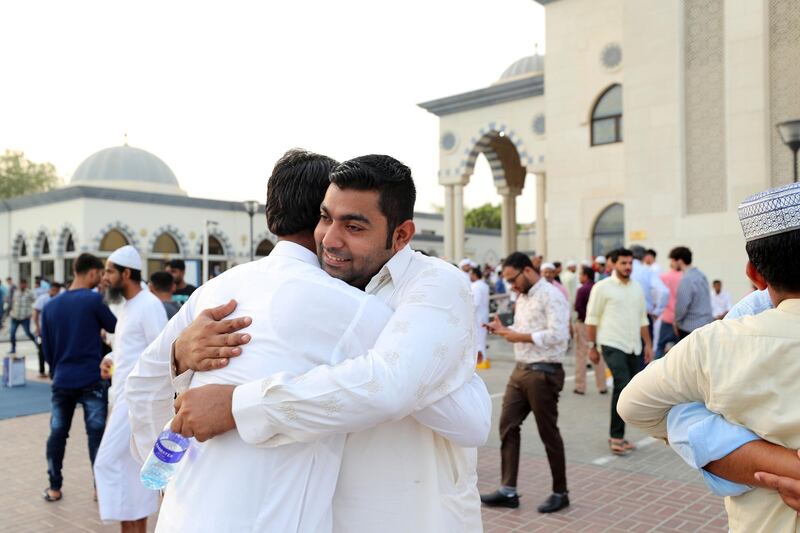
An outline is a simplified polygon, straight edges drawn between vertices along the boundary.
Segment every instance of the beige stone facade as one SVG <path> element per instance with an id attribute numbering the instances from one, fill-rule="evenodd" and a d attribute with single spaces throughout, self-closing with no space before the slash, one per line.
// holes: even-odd
<path id="1" fill-rule="evenodd" d="M 487 88 L 420 104 L 440 117 L 441 142 L 439 182 L 446 190 L 445 255 L 460 256 L 463 214 L 459 188 L 468 182 L 475 153 L 484 152 L 492 167 L 498 191 L 504 195 L 505 254 L 513 248 L 514 194 L 522 187 L 538 187 L 536 251 L 554 259 L 585 258 L 606 252 L 612 241 L 655 248 L 664 267 L 671 247 L 684 244 L 694 250 L 696 264 L 711 278 L 721 278 L 736 297 L 746 294 L 750 284 L 743 274 L 746 255 L 736 213 L 737 204 L 749 194 L 791 181 L 791 154 L 774 130 L 777 122 L 800 118 L 800 3 L 792 0 L 544 0 L 546 21 L 546 58 L 537 55 L 514 63 L 499 81 Z M 601 140 L 618 118 L 620 141 L 593 145 L 593 117 L 609 106 L 602 96 L 617 84 L 622 89 L 621 116 L 596 125 Z M 598 220 L 614 204 L 622 204 L 623 224 L 615 237 L 595 234 L 611 220 Z"/>

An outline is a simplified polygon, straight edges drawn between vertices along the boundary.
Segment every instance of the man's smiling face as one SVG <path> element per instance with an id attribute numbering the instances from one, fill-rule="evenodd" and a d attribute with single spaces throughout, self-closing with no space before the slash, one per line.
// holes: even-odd
<path id="1" fill-rule="evenodd" d="M 320 220 L 315 231 L 318 255 L 322 268 L 330 275 L 361 289 L 365 288 L 371 279 L 395 253 L 393 247 L 386 248 L 387 239 L 388 221 L 379 208 L 379 192 L 374 190 L 367 191 L 351 189 L 341 189 L 332 183 L 328 189 L 320 209 Z"/>

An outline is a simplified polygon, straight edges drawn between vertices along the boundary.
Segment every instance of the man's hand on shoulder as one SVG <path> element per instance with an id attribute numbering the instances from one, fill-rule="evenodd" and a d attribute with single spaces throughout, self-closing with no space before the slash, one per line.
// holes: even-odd
<path id="1" fill-rule="evenodd" d="M 237 304 L 234 299 L 225 304 L 202 311 L 186 329 L 182 331 L 173 345 L 175 366 L 177 375 L 181 374 L 187 370 L 206 371 L 222 368 L 227 364 L 229 358 L 239 356 L 242 352 L 240 346 L 250 341 L 250 334 L 235 333 L 250 325 L 253 320 L 249 317 L 241 317 L 223 320 L 235 310 Z"/>
<path id="2" fill-rule="evenodd" d="M 211 384 L 191 389 L 179 395 L 174 404 L 176 412 L 171 424 L 172 431 L 187 437 L 195 437 L 198 441 L 203 442 L 235 428 L 236 424 L 232 414 L 232 399 L 235 386 Z"/>

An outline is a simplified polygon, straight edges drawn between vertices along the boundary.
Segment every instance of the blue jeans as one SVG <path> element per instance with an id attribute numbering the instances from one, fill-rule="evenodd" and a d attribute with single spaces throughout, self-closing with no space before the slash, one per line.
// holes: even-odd
<path id="1" fill-rule="evenodd" d="M 11 323 L 9 332 L 10 334 L 11 350 L 12 354 L 16 352 L 16 333 L 19 326 L 21 325 L 26 335 L 36 344 L 36 341 L 30 330 L 30 318 L 20 319 L 14 319 L 12 316 Z"/>
<path id="2" fill-rule="evenodd" d="M 668 344 L 676 344 L 679 340 L 674 331 L 673 324 L 662 322 L 659 334 L 658 344 L 655 351 L 655 358 L 657 359 L 664 356 L 667 343 Z"/>
<path id="3" fill-rule="evenodd" d="M 50 424 L 50 435 L 47 441 L 46 452 L 50 488 L 54 490 L 60 490 L 63 482 L 62 468 L 66 445 L 75 409 L 78 403 L 82 405 L 84 413 L 84 422 L 87 435 L 90 461 L 93 465 L 104 432 L 107 415 L 107 382 L 100 381 L 86 387 L 77 389 L 52 387 L 52 406 Z"/>

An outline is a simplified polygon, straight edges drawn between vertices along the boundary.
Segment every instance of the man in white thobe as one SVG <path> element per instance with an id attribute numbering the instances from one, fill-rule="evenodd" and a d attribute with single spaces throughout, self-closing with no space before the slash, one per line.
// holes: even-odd
<path id="1" fill-rule="evenodd" d="M 475 321 L 475 351 L 480 362 L 487 354 L 487 330 L 482 326 L 489 322 L 489 300 L 490 292 L 488 284 L 483 279 L 480 267 L 471 267 L 470 274 L 471 290 L 473 301 Z"/>
<path id="2" fill-rule="evenodd" d="M 159 334 L 168 321 L 162 304 L 151 292 L 141 289 L 141 258 L 133 246 L 124 246 L 113 253 L 108 259 L 104 275 L 110 291 L 120 293 L 126 299 L 118 316 L 112 353 L 101 362 L 101 372 L 105 378 L 112 377 L 112 385 L 109 391 L 110 414 L 94 465 L 95 478 L 101 519 L 105 521 L 120 521 L 122 531 L 146 531 L 146 518 L 158 509 L 158 493 L 145 489 L 140 481 L 139 472 L 142 464 L 131 455 L 130 446 L 131 430 L 125 393 L 126 378 L 136 364 L 143 351 Z"/>
<path id="3" fill-rule="evenodd" d="M 368 351 L 377 342 L 378 351 L 391 310 L 378 299 L 336 280 L 318 268 L 311 231 L 319 212 L 319 201 L 327 185 L 327 170 L 319 177 L 317 199 L 301 198 L 312 213 L 301 236 L 286 234 L 285 228 L 273 226 L 272 219 L 285 224 L 298 209 L 288 209 L 295 188 L 292 183 L 280 184 L 292 176 L 280 170 L 280 161 L 269 183 L 267 212 L 271 230 L 282 238 L 269 258 L 232 269 L 196 291 L 130 377 L 131 414 L 137 446 L 144 455 L 171 411 L 169 372 L 170 347 L 177 336 L 204 308 L 226 302 L 233 296 L 238 302 L 235 316 L 251 315 L 256 319 L 246 331 L 252 338 L 241 357 L 212 372 L 181 373 L 174 385 L 181 391 L 189 378 L 192 388 L 181 396 L 177 429 L 184 430 L 192 395 L 209 389 L 206 384 L 238 384 L 270 374 L 273 378 L 238 387 L 232 405 L 240 431 L 225 433 L 197 447 L 199 453 L 182 467 L 167 491 L 157 531 L 297 531 L 322 532 L 332 530 L 331 504 L 343 455 L 346 462 L 351 442 L 342 431 L 311 439 L 273 438 L 266 448 L 249 445 L 260 437 L 246 431 L 248 424 L 261 425 L 262 388 L 288 380 L 317 366 L 327 367 Z M 434 442 L 444 441 L 440 465 L 429 460 L 418 465 L 421 474 L 407 490 L 424 490 L 429 497 L 440 498 L 439 491 L 447 488 L 449 471 L 465 468 L 464 475 L 445 498 L 471 481 L 474 490 L 474 465 L 452 464 L 452 457 L 468 456 L 460 447 L 434 433 L 434 429 L 460 444 L 474 446 L 482 444 L 488 432 L 491 407 L 485 387 L 469 368 L 470 387 L 457 386 L 452 396 L 430 394 L 440 400 L 408 418 L 407 425 Z M 378 421 L 388 420 L 401 407 L 407 415 L 413 408 L 393 405 L 395 393 L 376 379 L 361 383 L 365 402 L 359 406 L 375 409 Z M 458 351 L 458 339 L 464 335 L 462 328 L 445 327 L 452 345 L 430 358 L 429 370 L 435 375 L 461 367 L 464 351 Z M 320 415 L 334 417 L 346 407 L 336 397 L 323 399 Z M 419 290 L 432 291 L 436 280 L 429 275 L 419 285 Z M 281 196 L 281 186 L 286 201 L 270 203 L 269 195 Z M 288 406 L 280 416 L 292 418 L 298 415 Z M 357 524 L 347 523 L 339 530 L 358 531 Z M 437 260 L 429 260 L 444 266 L 460 280 L 457 271 Z M 301 167 L 297 172 L 307 180 L 310 171 Z M 390 354 L 392 367 L 402 363 Z M 179 351 L 176 344 L 176 363 L 181 367 Z M 397 241 L 412 255 L 401 237 Z M 417 312 L 427 313 L 420 304 Z M 391 490 L 404 490 L 396 484 Z M 375 494 L 371 486 L 366 495 Z"/>

